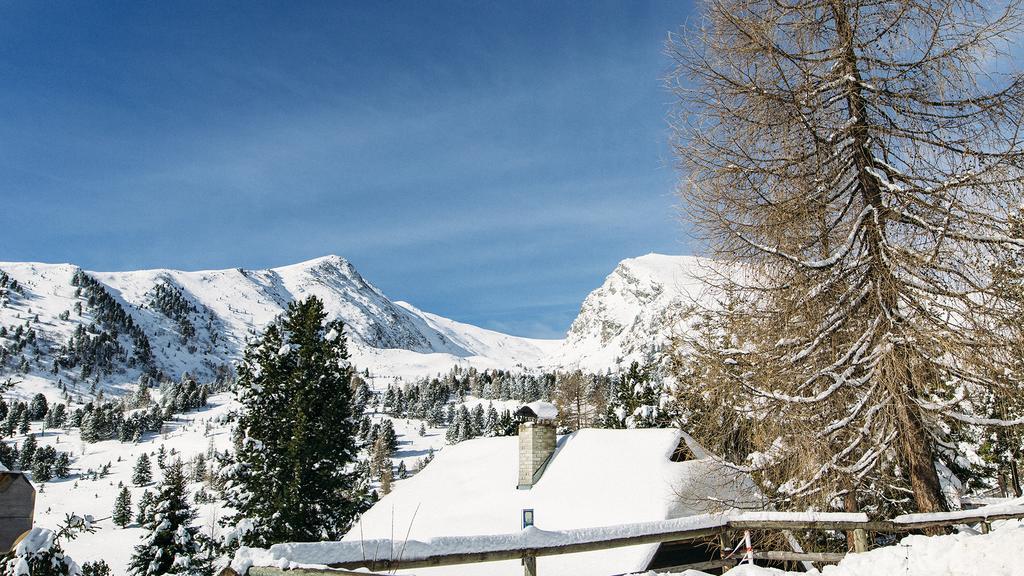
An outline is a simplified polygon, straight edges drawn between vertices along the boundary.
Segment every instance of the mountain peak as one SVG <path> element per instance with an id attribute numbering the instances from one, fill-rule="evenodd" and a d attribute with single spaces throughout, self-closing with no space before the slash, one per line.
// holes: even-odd
<path id="1" fill-rule="evenodd" d="M 351 267 L 350 261 L 336 254 L 329 254 L 323 256 L 299 262 L 285 267 L 294 267 L 309 268 L 327 265 L 342 267 Z"/>

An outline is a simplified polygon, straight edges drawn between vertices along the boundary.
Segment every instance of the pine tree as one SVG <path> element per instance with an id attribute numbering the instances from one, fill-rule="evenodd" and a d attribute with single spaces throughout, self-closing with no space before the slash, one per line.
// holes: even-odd
<path id="1" fill-rule="evenodd" d="M 40 420 L 44 418 L 48 410 L 48 403 L 45 396 L 41 393 L 37 393 L 33 397 L 29 406 L 29 418 L 32 420 Z"/>
<path id="2" fill-rule="evenodd" d="M 135 520 L 137 524 L 144 525 L 149 522 L 152 516 L 153 503 L 154 501 L 153 493 L 148 490 L 144 490 L 139 500 Z"/>
<path id="3" fill-rule="evenodd" d="M 148 484 L 152 479 L 152 473 L 150 459 L 146 453 L 142 453 L 137 460 L 134 466 L 133 472 L 132 483 L 137 486 L 143 486 Z"/>
<path id="4" fill-rule="evenodd" d="M 131 501 L 131 494 L 126 486 L 122 486 L 120 491 L 115 501 L 114 507 L 112 515 L 112 520 L 114 524 L 123 528 L 127 526 L 131 521 L 132 516 Z"/>
<path id="5" fill-rule="evenodd" d="M 484 433 L 485 419 L 485 411 L 482 403 L 478 403 L 474 407 L 470 415 L 470 426 L 471 436 L 474 437 L 480 436 Z"/>
<path id="6" fill-rule="evenodd" d="M 380 424 L 378 433 L 378 437 L 382 439 L 387 449 L 389 455 L 395 451 L 398 446 L 397 435 L 395 431 L 393 422 L 389 419 L 383 419 Z"/>
<path id="7" fill-rule="evenodd" d="M 70 455 L 66 452 L 58 452 L 54 461 L 53 468 L 53 476 L 57 478 L 62 478 L 67 477 L 70 473 Z"/>
<path id="8" fill-rule="evenodd" d="M 164 445 L 162 443 L 158 449 L 156 456 L 157 466 L 161 469 L 165 468 L 167 452 Z"/>
<path id="9" fill-rule="evenodd" d="M 233 529 L 244 523 L 252 529 L 239 536 L 243 545 L 266 545 L 273 542 L 334 540 L 341 537 L 366 505 L 365 494 L 352 493 L 358 484 L 354 467 L 357 451 L 356 433 L 358 421 L 352 410 L 351 369 L 341 322 L 327 321 L 321 300 L 314 297 L 291 304 L 282 320 L 268 327 L 261 339 L 247 349 L 237 383 L 243 408 L 238 427 L 243 437 L 226 495 L 229 506 L 238 512 L 225 521 Z"/>
<path id="10" fill-rule="evenodd" d="M 81 565 L 81 576 L 112 576 L 112 572 L 109 566 L 102 558 L 101 560 L 86 562 Z"/>
<path id="11" fill-rule="evenodd" d="M 18 468 L 21 470 L 28 471 L 30 470 L 37 447 L 37 443 L 35 435 L 29 435 L 23 443 L 19 456 Z"/>
<path id="12" fill-rule="evenodd" d="M 209 576 L 212 571 L 209 558 L 203 553 L 203 546 L 198 538 L 199 528 L 191 526 L 197 515 L 189 503 L 185 477 L 180 460 L 175 459 L 166 466 L 164 477 L 153 503 L 151 518 L 143 525 L 147 532 L 142 538 L 143 544 L 136 546 L 128 567 L 128 573 L 133 576 L 159 576 L 165 574 L 181 574 L 189 576 Z"/>
<path id="13" fill-rule="evenodd" d="M 449 425 L 445 436 L 447 444 L 456 444 L 466 439 L 469 425 L 468 418 L 469 420 L 468 411 L 466 411 L 465 406 L 461 406 L 456 412 Z"/>
<path id="14" fill-rule="evenodd" d="M 667 415 L 662 412 L 660 386 L 656 385 L 650 368 L 634 360 L 624 374 L 619 375 L 614 382 L 611 401 L 609 402 L 605 418 L 605 425 L 612 428 L 647 428 L 668 425 Z"/>
<path id="15" fill-rule="evenodd" d="M 192 480 L 195 482 L 203 482 L 206 478 L 206 460 L 204 454 L 200 452 L 195 457 L 192 464 Z"/>
<path id="16" fill-rule="evenodd" d="M 54 475 L 54 467 L 57 456 L 56 450 L 51 446 L 47 445 L 36 449 L 32 458 L 31 469 L 33 481 L 40 483 L 46 482 L 52 479 Z"/>

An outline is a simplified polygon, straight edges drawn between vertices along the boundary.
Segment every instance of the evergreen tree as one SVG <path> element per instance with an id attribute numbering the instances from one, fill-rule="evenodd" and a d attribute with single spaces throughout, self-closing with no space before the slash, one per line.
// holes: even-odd
<path id="1" fill-rule="evenodd" d="M 234 529 L 243 523 L 252 528 L 240 536 L 240 544 L 265 546 L 273 542 L 334 540 L 341 537 L 367 504 L 365 494 L 354 493 L 353 487 L 359 486 L 355 473 L 357 420 L 352 411 L 351 369 L 340 321 L 327 322 L 322 302 L 313 297 L 290 305 L 283 319 L 267 328 L 261 339 L 249 347 L 239 371 L 238 386 L 243 409 L 237 429 L 244 435 L 226 494 L 228 505 L 237 512 L 225 522 Z"/>
<path id="2" fill-rule="evenodd" d="M 43 483 L 52 479 L 54 475 L 54 466 L 57 456 L 56 450 L 51 446 L 44 446 L 35 450 L 32 460 L 31 469 L 33 482 Z"/>
<path id="3" fill-rule="evenodd" d="M 58 452 L 53 465 L 53 476 L 57 478 L 62 478 L 67 477 L 70 473 L 70 455 L 66 452 Z"/>
<path id="4" fill-rule="evenodd" d="M 605 426 L 613 428 L 647 428 L 668 425 L 667 415 L 662 412 L 660 403 L 661 395 L 660 386 L 656 385 L 650 368 L 634 361 L 624 373 L 614 380 L 611 402 L 609 402 L 605 418 Z"/>
<path id="5" fill-rule="evenodd" d="M 112 576 L 112 572 L 108 564 L 103 560 L 98 560 L 96 561 L 86 562 L 81 565 L 81 576 Z"/>
<path id="6" fill-rule="evenodd" d="M 131 494 L 126 486 L 122 486 L 118 495 L 115 501 L 114 507 L 112 515 L 112 520 L 114 524 L 123 528 L 129 524 L 132 516 L 131 501 Z"/>
<path id="7" fill-rule="evenodd" d="M 471 412 L 470 424 L 471 436 L 476 437 L 483 434 L 485 422 L 485 412 L 482 403 L 478 403 Z"/>
<path id="8" fill-rule="evenodd" d="M 29 418 L 32 420 L 40 420 L 44 418 L 48 410 L 48 404 L 45 396 L 38 392 L 32 399 L 29 408 Z"/>
<path id="9" fill-rule="evenodd" d="M 144 525 L 150 521 L 154 499 L 153 493 L 148 490 L 144 490 L 139 500 L 138 507 L 138 511 L 135 518 L 136 524 Z"/>
<path id="10" fill-rule="evenodd" d="M 189 503 L 185 479 L 180 460 L 175 460 L 166 466 L 163 480 L 153 503 L 151 518 L 143 525 L 147 532 L 143 537 L 143 544 L 136 546 L 128 568 L 128 573 L 133 576 L 159 576 L 165 574 L 181 574 L 189 576 L 209 576 L 212 571 L 209 559 L 203 552 L 202 546 L 198 538 L 199 528 L 191 526 L 197 515 Z"/>
<path id="11" fill-rule="evenodd" d="M 397 435 L 395 431 L 393 422 L 389 419 L 384 419 L 380 424 L 378 433 L 378 437 L 382 439 L 387 449 L 389 455 L 397 449 L 398 444 L 397 439 Z"/>
<path id="12" fill-rule="evenodd" d="M 469 420 L 469 415 L 464 406 L 460 406 L 460 408 L 455 414 L 446 432 L 446 442 L 449 444 L 456 444 L 468 438 Z"/>
<path id="13" fill-rule="evenodd" d="M 201 482 L 205 480 L 206 476 L 206 460 L 204 454 L 200 452 L 194 458 L 192 466 L 192 480 L 195 482 Z"/>
<path id="14" fill-rule="evenodd" d="M 143 453 L 139 457 L 134 465 L 132 483 L 137 486 L 143 486 L 149 483 L 152 478 L 152 473 L 150 460 L 147 454 Z"/>
<path id="15" fill-rule="evenodd" d="M 29 435 L 24 441 L 19 455 L 18 468 L 24 471 L 28 471 L 30 470 L 37 447 L 37 443 L 35 435 Z"/>
<path id="16" fill-rule="evenodd" d="M 65 425 L 66 417 L 66 406 L 63 404 L 56 404 L 46 413 L 45 422 L 46 428 L 59 428 Z"/>
<path id="17" fill-rule="evenodd" d="M 492 403 L 489 402 L 482 430 L 482 434 L 485 436 L 498 436 L 497 431 L 499 415 Z"/>

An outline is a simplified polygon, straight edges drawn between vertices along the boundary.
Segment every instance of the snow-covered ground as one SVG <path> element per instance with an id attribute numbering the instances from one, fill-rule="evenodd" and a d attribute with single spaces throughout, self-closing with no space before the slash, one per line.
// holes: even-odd
<path id="1" fill-rule="evenodd" d="M 206 453 L 210 446 L 221 452 L 231 445 L 230 428 L 217 421 L 237 406 L 228 394 L 211 396 L 208 407 L 182 415 L 166 423 L 162 434 L 147 434 L 140 443 L 124 443 L 114 440 L 86 444 L 80 440 L 78 431 L 50 430 L 41 433 L 37 422 L 33 424 L 32 431 L 36 436 L 39 446 L 51 445 L 60 451 L 71 452 L 73 459 L 71 476 L 37 485 L 35 524 L 50 529 L 59 527 L 66 514 L 91 515 L 96 519 L 97 532 L 83 534 L 64 545 L 65 550 L 79 563 L 102 559 L 111 565 L 116 575 L 123 575 L 134 546 L 144 531 L 133 523 L 125 528 L 116 527 L 110 518 L 119 489 L 119 482 L 129 487 L 132 497 L 133 517 L 144 489 L 153 493 L 163 477 L 154 457 L 162 444 L 168 453 L 168 461 L 176 457 L 187 463 L 199 453 Z M 150 454 L 154 481 L 143 487 L 136 487 L 131 482 L 134 463 L 142 453 Z M 208 534 L 218 534 L 217 520 L 221 512 L 216 504 L 199 505 L 198 525 Z M 95 479 L 83 477 L 88 470 L 96 471 L 109 462 L 110 470 L 106 477 Z M 203 484 L 192 483 L 192 491 L 198 490 Z M 16 435 L 19 445 L 25 437 Z"/>
<path id="2" fill-rule="evenodd" d="M 144 531 L 133 522 L 126 529 L 114 525 L 111 517 L 120 482 L 129 487 L 132 497 L 133 517 L 144 489 L 153 493 L 162 479 L 162 473 L 156 462 L 156 454 L 162 444 L 169 460 L 180 457 L 186 465 L 199 453 L 207 454 L 211 448 L 221 452 L 231 446 L 231 425 L 222 422 L 226 415 L 239 406 L 230 393 L 211 395 L 208 407 L 181 415 L 166 423 L 161 434 L 147 434 L 139 443 L 123 443 L 113 440 L 94 443 L 81 442 L 78 429 L 41 431 L 38 421 L 33 424 L 31 433 L 35 434 L 39 446 L 52 445 L 59 451 L 71 452 L 73 459 L 71 476 L 37 485 L 35 524 L 40 527 L 55 529 L 63 522 L 66 514 L 91 515 L 97 520 L 95 533 L 82 535 L 64 544 L 65 549 L 78 564 L 103 558 L 112 568 L 115 576 L 123 576 L 134 547 Z M 431 449 L 438 451 L 444 447 L 444 429 L 426 428 L 424 436 L 418 434 L 423 421 L 411 419 L 392 419 L 399 441 L 393 462 L 403 461 L 411 472 L 419 459 L 427 455 Z M 196 523 L 207 535 L 218 536 L 223 532 L 217 522 L 225 514 L 220 502 L 197 505 L 199 514 Z M 132 484 L 133 466 L 142 453 L 148 453 L 152 462 L 153 480 L 148 486 L 138 487 Z M 106 464 L 110 465 L 109 475 L 95 479 L 85 477 L 88 470 L 97 471 Z M 202 482 L 193 482 L 190 487 L 193 493 L 203 487 Z M 10 439 L 21 445 L 26 436 L 18 435 Z M 404 480 L 395 480 L 394 487 L 400 486 Z M 376 420 L 390 417 L 374 414 Z M 207 492 L 215 496 L 215 492 L 206 487 Z"/>
<path id="3" fill-rule="evenodd" d="M 819 573 L 825 576 L 1021 576 L 1024 572 L 1024 563 L 1019 556 L 1024 542 L 1024 523 L 1017 520 L 995 522 L 994 529 L 990 534 L 978 534 L 969 530 L 956 534 L 931 537 L 916 535 L 906 537 L 896 545 L 880 548 L 859 554 L 850 554 L 838 564 L 823 567 Z M 793 576 L 807 572 L 789 572 L 756 566 L 742 565 L 727 571 L 728 576 Z M 687 576 L 709 576 L 702 572 L 690 570 L 681 574 Z M 652 571 L 648 576 L 657 576 Z"/>

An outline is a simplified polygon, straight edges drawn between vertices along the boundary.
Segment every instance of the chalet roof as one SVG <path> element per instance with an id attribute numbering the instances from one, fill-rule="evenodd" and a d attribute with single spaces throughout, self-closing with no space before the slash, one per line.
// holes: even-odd
<path id="1" fill-rule="evenodd" d="M 681 517 L 709 511 L 699 498 L 710 494 L 727 501 L 750 492 L 748 479 L 724 475 L 703 449 L 687 435 L 675 429 L 616 430 L 586 429 L 561 437 L 545 473 L 531 490 L 516 490 L 518 441 L 516 437 L 482 438 L 444 448 L 422 472 L 397 484 L 394 491 L 380 500 L 345 537 L 345 541 L 380 538 L 426 540 L 433 537 L 505 534 L 520 532 L 522 509 L 534 509 L 536 527 L 545 530 L 587 528 Z M 658 548 L 653 544 L 602 551 L 538 558 L 538 573 L 546 574 L 603 575 L 644 570 Z M 429 569 L 417 568 L 415 574 L 522 575 L 522 565 L 512 561 Z M 671 458 L 683 442 L 696 459 L 675 463 Z"/>
<path id="2" fill-rule="evenodd" d="M 10 471 L 4 468 L 0 472 L 0 492 L 5 492 L 15 485 L 17 481 L 24 481 L 21 484 L 27 485 L 30 490 L 34 490 L 27 476 L 23 472 L 17 471 Z"/>

